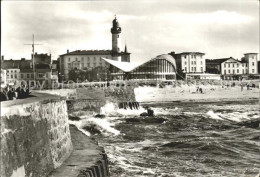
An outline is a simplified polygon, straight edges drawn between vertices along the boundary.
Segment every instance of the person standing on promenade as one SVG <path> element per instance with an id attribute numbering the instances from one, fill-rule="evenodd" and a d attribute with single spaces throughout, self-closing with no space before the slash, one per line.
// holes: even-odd
<path id="1" fill-rule="evenodd" d="M 243 91 L 243 84 L 241 84 L 241 91 Z"/>

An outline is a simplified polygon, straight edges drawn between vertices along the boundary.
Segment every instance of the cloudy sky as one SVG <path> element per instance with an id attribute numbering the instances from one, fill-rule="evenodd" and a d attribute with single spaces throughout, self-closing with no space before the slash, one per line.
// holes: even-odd
<path id="1" fill-rule="evenodd" d="M 1 28 L 1 55 L 5 55 L 5 59 L 19 59 L 23 57 L 30 58 L 31 51 L 31 47 L 23 44 L 32 42 L 32 34 L 35 34 L 35 42 L 43 45 L 36 46 L 36 52 L 41 53 L 52 53 L 52 59 L 57 59 L 58 56 L 65 53 L 67 49 L 71 50 L 111 49 L 111 35 L 110 30 L 115 13 L 122 28 L 121 38 L 122 48 L 124 47 L 126 41 L 128 49 L 131 54 L 131 61 L 145 61 L 160 54 L 168 53 L 172 51 L 178 52 L 185 52 L 194 51 L 206 53 L 206 58 L 236 57 L 240 59 L 244 53 L 253 52 L 259 52 L 259 0 L 172 0 L 108 1 L 101 0 L 99 1 L 39 1 L 35 2 L 31 1 L 1 1 L 2 8 L 1 15 L 2 21 Z"/>

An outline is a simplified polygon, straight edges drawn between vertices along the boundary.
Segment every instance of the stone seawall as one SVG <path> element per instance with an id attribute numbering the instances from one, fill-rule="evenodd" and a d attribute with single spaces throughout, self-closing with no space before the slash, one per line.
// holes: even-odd
<path id="1" fill-rule="evenodd" d="M 24 100 L 18 100 L 2 102 L 1 105 L 1 152 L 0 156 L 1 162 L 0 176 L 5 177 L 11 177 L 22 176 L 31 177 L 38 176 L 36 177 L 47 176 L 52 171 L 63 163 L 65 159 L 67 159 L 73 150 L 69 128 L 66 100 L 60 97 L 46 94 L 38 94 L 36 97 L 28 98 Z"/>

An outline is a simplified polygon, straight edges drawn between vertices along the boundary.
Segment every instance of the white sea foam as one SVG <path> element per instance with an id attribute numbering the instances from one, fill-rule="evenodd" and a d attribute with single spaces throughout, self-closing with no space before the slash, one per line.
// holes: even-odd
<path id="1" fill-rule="evenodd" d="M 91 135 L 90 132 L 86 131 L 87 130 L 82 129 L 82 121 L 73 121 L 69 120 L 69 124 L 74 125 L 79 129 L 77 130 L 79 130 L 86 135 L 89 136 Z"/>
<path id="2" fill-rule="evenodd" d="M 223 119 L 219 117 L 219 115 L 215 113 L 211 110 L 207 112 L 207 115 L 211 118 L 217 120 L 223 120 Z"/>
<path id="3" fill-rule="evenodd" d="M 125 150 L 126 149 L 116 146 L 106 146 L 106 152 L 108 152 L 108 156 L 111 162 L 118 164 L 116 165 L 121 167 L 119 168 L 123 168 L 126 172 L 130 173 L 139 172 L 143 173 L 143 175 L 147 174 L 155 174 L 155 173 L 154 169 L 141 167 L 136 165 L 134 165 L 134 161 L 136 161 L 136 159 L 133 160 L 133 162 L 130 158 L 126 158 L 124 155 L 124 152 L 121 152 Z M 143 176 L 142 175 L 138 175 L 141 176 Z"/>
<path id="4" fill-rule="evenodd" d="M 86 122 L 91 122 L 95 124 L 104 130 L 103 132 L 102 130 L 103 133 L 107 135 L 107 133 L 111 133 L 115 135 L 119 135 L 120 133 L 121 132 L 112 127 L 113 126 L 115 125 L 109 122 L 105 119 L 91 118 L 90 118 L 86 120 L 88 121 Z"/>

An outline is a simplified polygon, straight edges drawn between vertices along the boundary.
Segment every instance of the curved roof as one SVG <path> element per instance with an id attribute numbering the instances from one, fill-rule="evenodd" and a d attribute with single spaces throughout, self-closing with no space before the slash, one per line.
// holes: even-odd
<path id="1" fill-rule="evenodd" d="M 132 62 L 131 63 L 129 62 L 124 62 L 112 60 L 111 59 L 101 58 L 110 64 L 125 72 L 130 72 L 135 69 L 137 69 L 137 68 L 142 66 L 151 61 L 159 59 L 164 59 L 168 61 L 174 66 L 174 70 L 176 71 L 176 62 L 174 58 L 171 55 L 165 54 L 161 55 L 160 55 L 155 58 L 152 59 L 147 61 L 146 62 L 141 64 Z"/>
<path id="2" fill-rule="evenodd" d="M 153 59 L 165 59 L 171 63 L 172 64 L 173 64 L 175 71 L 176 69 L 176 62 L 174 58 L 170 55 L 166 54 L 161 54 L 163 55 L 160 55 Z"/>

